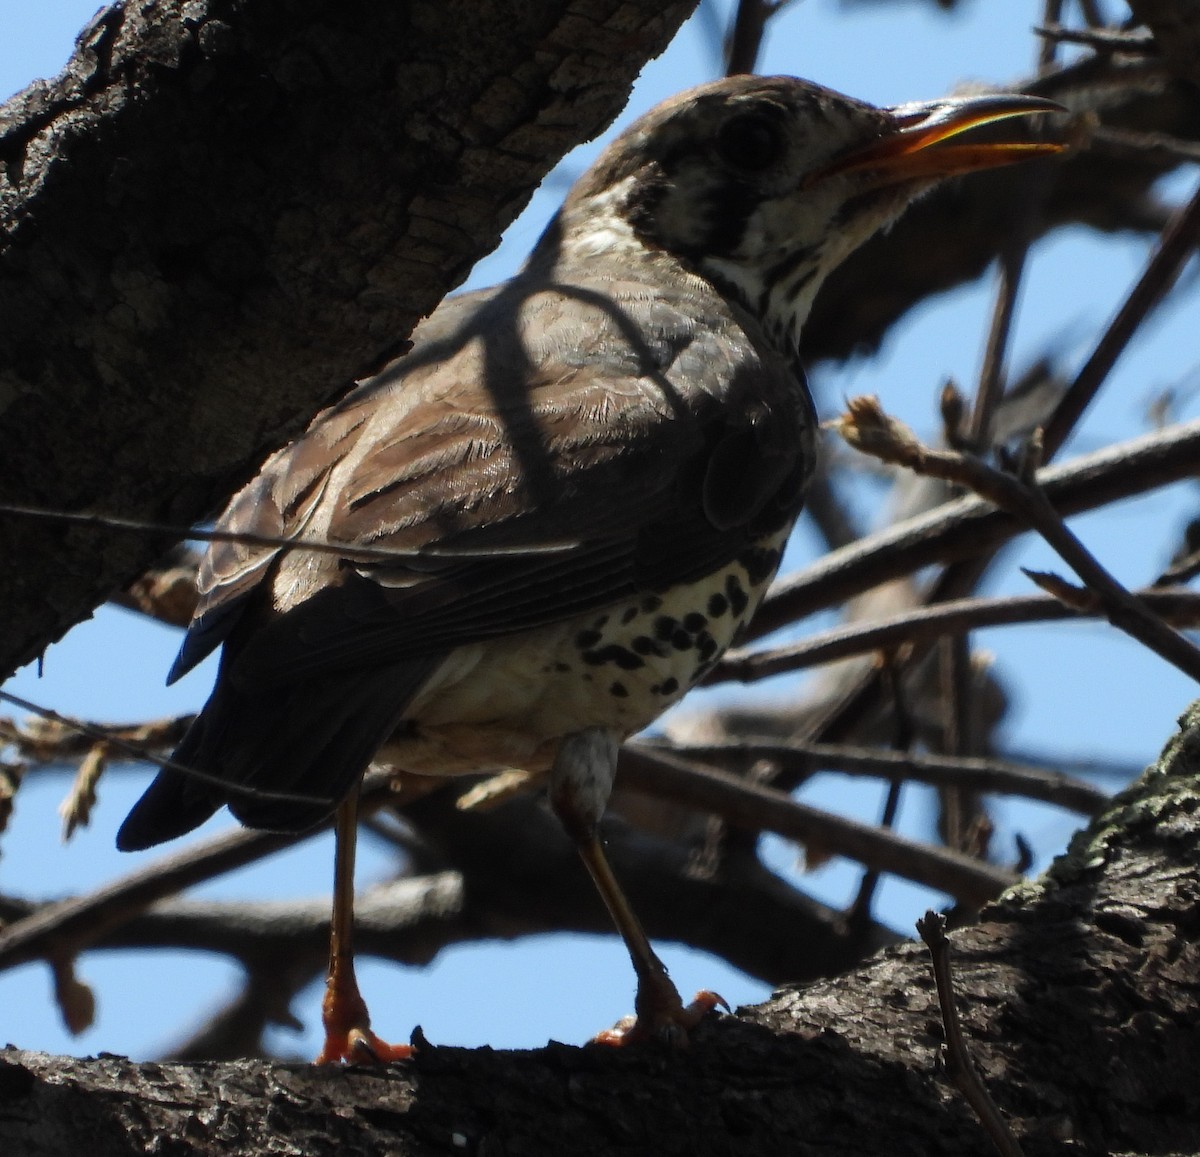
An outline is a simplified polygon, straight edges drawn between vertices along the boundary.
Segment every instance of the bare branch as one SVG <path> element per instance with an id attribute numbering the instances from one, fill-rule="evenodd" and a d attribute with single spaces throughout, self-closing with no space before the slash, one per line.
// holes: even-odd
<path id="1" fill-rule="evenodd" d="M 650 751 L 664 751 L 688 762 L 718 766 L 744 773 L 761 760 L 771 763 L 794 780 L 804 779 L 819 771 L 836 771 L 847 775 L 909 780 L 938 787 L 962 787 L 977 791 L 1017 795 L 1050 803 L 1087 815 L 1095 815 L 1108 804 L 1108 796 L 1080 779 L 1037 766 L 1001 759 L 894 751 L 838 744 L 828 744 L 740 735 L 737 739 L 722 742 L 646 744 Z"/>
<path id="2" fill-rule="evenodd" d="M 1115 580 L 1065 524 L 1040 487 L 1013 474 L 994 469 L 975 456 L 952 451 L 939 451 L 923 445 L 910 431 L 884 413 L 876 399 L 855 398 L 838 426 L 844 437 L 858 449 L 892 463 L 903 465 L 921 474 L 964 485 L 1023 520 L 1040 534 L 1099 597 L 1109 621 L 1200 682 L 1200 649 L 1171 628 L 1145 604 Z"/>
<path id="3" fill-rule="evenodd" d="M 1034 27 L 1033 31 L 1036 35 L 1052 42 L 1082 45 L 1100 52 L 1110 52 L 1135 53 L 1147 55 L 1157 55 L 1158 49 L 1153 36 L 1144 31 L 1109 28 L 1073 29 L 1057 24 L 1046 23 Z"/>
<path id="4" fill-rule="evenodd" d="M 770 831 L 802 842 L 811 841 L 862 863 L 948 893 L 971 904 L 981 904 L 1018 881 L 1013 874 L 949 850 L 918 844 L 887 832 L 799 804 L 783 792 L 747 782 L 714 768 L 702 768 L 686 764 L 660 751 L 643 748 L 625 748 L 622 766 L 636 770 L 636 777 L 627 786 L 716 812 L 732 823 L 756 831 Z"/>
<path id="5" fill-rule="evenodd" d="M 879 650 L 891 649 L 968 630 L 1029 623 L 1094 618 L 1102 613 L 1097 605 L 1068 606 L 1053 596 L 1032 595 L 997 598 L 971 598 L 944 602 L 911 610 L 884 620 L 852 624 L 808 636 L 803 642 L 768 650 L 730 650 L 708 677 L 707 683 L 729 681 L 750 682 Z M 1200 627 L 1200 593 L 1189 589 L 1156 587 L 1140 589 L 1135 594 L 1159 615 L 1176 627 Z"/>
<path id="6" fill-rule="evenodd" d="M 750 637 L 759 637 L 827 606 L 835 606 L 877 584 L 903 577 L 933 563 L 972 558 L 992 550 L 1028 528 L 1021 521 L 978 498 L 964 498 L 876 533 L 851 546 L 833 552 L 795 574 L 787 576 L 776 583 L 751 624 Z M 1200 453 L 1200 421 L 1192 421 L 1115 445 L 1038 472 L 1037 481 L 1061 514 L 1075 514 L 1193 476 Z"/>
<path id="7" fill-rule="evenodd" d="M 1052 458 L 1061 447 L 1137 330 L 1170 289 L 1200 241 L 1200 190 L 1196 191 L 1190 202 L 1177 213 L 1169 224 L 1141 276 L 1047 423 L 1043 439 L 1046 460 Z"/>
<path id="8" fill-rule="evenodd" d="M 929 911 L 917 923 L 918 931 L 930 950 L 945 1037 L 942 1054 L 951 1080 L 969 1102 L 1002 1157 L 1023 1157 L 1023 1152 L 979 1077 L 966 1045 L 956 1007 L 948 940 L 945 934 L 946 918 L 940 913 Z"/>

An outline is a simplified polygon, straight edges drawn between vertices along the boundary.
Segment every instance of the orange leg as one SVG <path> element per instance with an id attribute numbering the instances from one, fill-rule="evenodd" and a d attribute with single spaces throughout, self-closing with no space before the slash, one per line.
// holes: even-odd
<path id="1" fill-rule="evenodd" d="M 636 1016 L 596 1036 L 595 1042 L 618 1045 L 656 1037 L 681 1045 L 690 1030 L 711 1010 L 726 1003 L 713 992 L 700 991 L 686 1007 L 662 962 L 655 954 L 640 922 L 612 871 L 598 835 L 598 824 L 606 805 L 615 773 L 618 743 L 612 734 L 595 729 L 564 738 L 551 772 L 550 797 L 553 808 L 576 847 L 595 884 L 630 955 L 637 979 Z"/>
<path id="2" fill-rule="evenodd" d="M 383 1041 L 371 1031 L 369 1013 L 359 990 L 355 974 L 352 942 L 354 918 L 354 874 L 357 837 L 358 793 L 356 789 L 338 809 L 335 824 L 335 872 L 329 964 L 322 1014 L 326 1041 L 315 1063 L 322 1064 L 343 1061 L 354 1063 L 383 1063 L 410 1058 L 414 1049 L 409 1045 L 393 1045 Z"/>

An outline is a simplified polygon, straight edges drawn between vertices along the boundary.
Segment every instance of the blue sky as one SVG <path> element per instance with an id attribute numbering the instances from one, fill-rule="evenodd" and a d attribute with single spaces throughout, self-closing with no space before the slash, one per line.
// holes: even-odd
<path id="1" fill-rule="evenodd" d="M 532 1047 L 550 1038 L 579 1042 L 631 1009 L 633 984 L 622 947 L 612 938 L 558 936 L 448 950 L 427 970 L 401 970 L 365 962 L 361 974 L 378 1030 L 399 1040 L 418 1022 L 434 1042 Z M 1035 47 L 1027 29 L 1040 18 L 1041 0 L 965 4 L 960 18 L 937 13 L 926 2 L 842 7 L 830 0 L 794 4 L 773 29 L 761 71 L 795 73 L 881 104 L 938 96 L 964 81 L 1008 82 L 1029 73 Z M 1076 625 L 984 632 L 976 644 L 991 652 L 1015 702 L 1005 730 L 1017 746 L 1144 763 L 1152 759 L 1193 693 L 1186 679 L 1105 627 Z M 237 969 L 225 962 L 179 952 L 159 954 L 93 953 L 78 968 L 100 998 L 96 1026 L 74 1039 L 59 1024 L 45 967 L 35 964 L 0 974 L 0 1040 L 49 1051 L 153 1054 L 172 1043 L 192 1023 L 236 989 Z M 11 690 L 65 712 L 98 719 L 131 720 L 193 710 L 203 701 L 212 678 L 211 662 L 170 690 L 161 684 L 179 641 L 175 631 L 104 608 L 47 653 L 43 678 L 27 668 L 10 683 Z M 921 432 L 935 430 L 933 398 L 947 376 L 969 387 L 978 373 L 981 340 L 992 297 L 990 278 L 915 310 L 876 357 L 817 372 L 821 397 L 874 393 Z M 1038 246 L 1026 285 L 1014 345 L 1014 366 L 1054 347 L 1076 367 L 1144 262 L 1150 244 L 1143 237 L 1101 238 L 1073 228 Z M 91 828 L 62 847 L 55 807 L 69 785 L 66 776 L 39 776 L 22 790 L 10 831 L 0 840 L 0 891 L 49 899 L 91 887 L 150 862 L 149 856 L 120 857 L 111 844 L 120 819 L 144 785 L 145 775 L 121 772 L 108 777 Z M 1145 431 L 1147 403 L 1167 385 L 1191 387 L 1180 417 L 1198 416 L 1194 286 L 1161 312 L 1128 352 L 1074 445 L 1086 450 Z M 1165 563 L 1164 546 L 1197 504 L 1195 489 L 1177 487 L 1073 524 L 1112 570 L 1131 585 L 1150 580 Z M 73 37 L 95 10 L 94 2 L 0 0 L 0 97 L 59 70 L 71 50 Z M 326 896 L 331 882 L 331 841 L 319 837 L 254 869 L 208 885 L 197 894 L 214 897 Z M 691 22 L 665 56 L 648 67 L 618 127 L 661 98 L 717 73 L 710 31 L 731 7 L 721 2 Z M 480 263 L 468 284 L 487 285 L 508 276 L 529 249 L 569 183 L 599 148 L 580 148 L 545 185 L 497 252 Z M 714 987 L 735 1004 L 763 998 L 767 989 L 705 955 L 666 944 L 661 950 L 683 992 Z M 1065 843 L 1075 820 L 1054 808 L 1000 803 L 998 848 L 1010 850 L 1017 830 L 1033 843 L 1042 864 Z M 881 795 L 827 775 L 806 788 L 805 798 L 868 819 L 876 815 Z M 905 931 L 935 896 L 901 882 L 887 883 L 879 913 Z M 1015 565 L 1062 569 L 1047 549 L 1030 541 L 1012 553 L 993 591 L 1022 594 L 1030 589 Z M 276 1046 L 302 1056 L 316 1052 L 319 990 L 312 986 L 293 1005 L 308 1031 L 277 1034 Z M 857 873 L 837 861 L 803 880 L 823 897 L 841 901 L 853 890 Z M 929 818 L 928 800 L 913 790 L 901 816 L 903 829 L 920 834 Z M 768 859 L 782 872 L 795 868 L 795 849 L 772 839 Z M 385 873 L 386 861 L 368 851 L 360 868 L 361 882 Z M 1194 170 L 1170 183 L 1171 195 L 1187 195 L 1197 179 Z M 803 535 L 791 559 L 803 558 Z"/>

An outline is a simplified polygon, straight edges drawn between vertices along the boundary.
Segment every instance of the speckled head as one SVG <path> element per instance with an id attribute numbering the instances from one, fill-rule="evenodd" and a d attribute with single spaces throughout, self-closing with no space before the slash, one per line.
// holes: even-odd
<path id="1" fill-rule="evenodd" d="M 1059 149 L 1058 144 L 1024 142 L 1011 133 L 966 145 L 951 139 L 974 126 L 1060 107 L 1042 99 L 1005 94 L 967 97 L 882 109 L 796 78 L 740 76 L 693 88 L 657 106 L 620 135 L 576 184 L 564 206 L 558 237 L 568 237 L 579 255 L 647 248 L 672 254 L 756 314 L 778 348 L 790 352 L 822 278 L 864 240 L 894 220 L 914 197 L 946 176 Z"/>

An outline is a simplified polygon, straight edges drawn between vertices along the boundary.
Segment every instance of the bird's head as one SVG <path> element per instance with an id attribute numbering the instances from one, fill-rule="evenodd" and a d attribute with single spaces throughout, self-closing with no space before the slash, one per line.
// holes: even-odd
<path id="1" fill-rule="evenodd" d="M 563 208 L 558 235 L 576 258 L 667 252 L 749 308 L 779 347 L 794 350 L 800 328 L 822 279 L 858 245 L 896 219 L 913 198 L 947 176 L 1058 151 L 1060 144 L 1031 141 L 1016 132 L 994 133 L 985 140 L 960 139 L 966 129 L 1061 107 L 1040 98 L 1003 94 L 960 97 L 882 109 L 796 78 L 739 76 L 690 89 L 652 109 L 615 140 L 573 188 Z"/>

